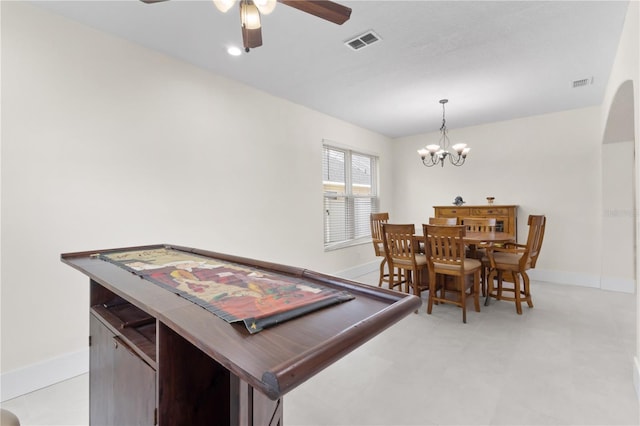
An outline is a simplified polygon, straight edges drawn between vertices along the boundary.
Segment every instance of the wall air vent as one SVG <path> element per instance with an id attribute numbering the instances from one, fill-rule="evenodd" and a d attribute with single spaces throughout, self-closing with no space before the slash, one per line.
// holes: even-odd
<path id="1" fill-rule="evenodd" d="M 354 50 L 359 50 L 370 45 L 375 43 L 381 40 L 380 36 L 378 36 L 375 32 L 371 31 L 367 31 L 367 32 L 351 39 L 345 42 L 345 45 Z"/>
<path id="2" fill-rule="evenodd" d="M 572 87 L 575 88 L 586 86 L 590 84 L 593 84 L 593 77 L 590 78 L 577 80 L 574 80 L 572 83 Z"/>

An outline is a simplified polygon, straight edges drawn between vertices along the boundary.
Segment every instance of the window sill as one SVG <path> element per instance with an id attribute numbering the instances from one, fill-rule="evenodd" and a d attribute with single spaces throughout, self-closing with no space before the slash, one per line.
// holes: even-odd
<path id="1" fill-rule="evenodd" d="M 325 252 L 329 252 L 338 250 L 346 248 L 360 245 L 371 244 L 373 240 L 369 237 L 365 238 L 339 242 L 325 245 L 324 250 Z"/>

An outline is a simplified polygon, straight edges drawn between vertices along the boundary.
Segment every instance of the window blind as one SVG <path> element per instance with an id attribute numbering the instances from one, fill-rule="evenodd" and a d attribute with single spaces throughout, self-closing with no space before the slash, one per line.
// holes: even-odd
<path id="1" fill-rule="evenodd" d="M 324 240 L 326 248 L 339 245 L 346 245 L 357 240 L 370 237 L 370 226 L 369 221 L 370 213 L 378 211 L 377 178 L 377 157 L 340 148 L 324 145 L 323 150 L 323 174 L 325 231 Z"/>

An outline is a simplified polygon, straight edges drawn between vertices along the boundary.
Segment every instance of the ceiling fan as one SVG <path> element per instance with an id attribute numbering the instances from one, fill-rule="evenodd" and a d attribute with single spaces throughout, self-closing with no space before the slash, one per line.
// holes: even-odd
<path id="1" fill-rule="evenodd" d="M 327 0 L 238 0 L 240 12 L 243 43 L 246 52 L 249 52 L 251 48 L 255 48 L 262 45 L 262 39 L 260 17 L 261 14 L 267 15 L 272 12 L 278 2 L 315 16 L 340 25 L 347 21 L 350 17 L 352 9 L 334 2 Z M 236 2 L 236 0 L 213 0 L 214 6 L 224 13 L 228 11 Z M 145 3 L 150 4 L 166 1 L 167 0 L 140 0 Z"/>

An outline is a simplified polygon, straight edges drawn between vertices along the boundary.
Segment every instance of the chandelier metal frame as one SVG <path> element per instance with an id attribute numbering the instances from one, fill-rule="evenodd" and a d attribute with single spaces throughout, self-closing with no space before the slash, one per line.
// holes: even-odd
<path id="1" fill-rule="evenodd" d="M 447 157 L 453 166 L 462 166 L 465 162 L 467 156 L 471 148 L 467 147 L 466 143 L 458 143 L 452 146 L 453 152 L 449 150 L 450 141 L 448 135 L 448 130 L 446 126 L 445 111 L 445 104 L 448 103 L 448 99 L 442 99 L 438 102 L 442 105 L 443 112 L 442 117 L 442 123 L 440 128 L 441 136 L 438 144 L 432 144 L 428 145 L 424 148 L 417 150 L 420 156 L 424 165 L 431 168 L 439 163 L 443 168 Z"/>

